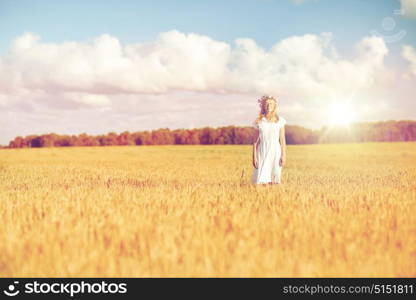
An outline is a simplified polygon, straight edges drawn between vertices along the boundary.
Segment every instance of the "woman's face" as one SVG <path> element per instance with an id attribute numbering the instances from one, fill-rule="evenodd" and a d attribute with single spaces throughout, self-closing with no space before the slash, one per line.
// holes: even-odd
<path id="1" fill-rule="evenodd" d="M 274 111 L 276 107 L 276 102 L 271 99 L 267 99 L 265 105 L 266 112 L 272 112 Z"/>

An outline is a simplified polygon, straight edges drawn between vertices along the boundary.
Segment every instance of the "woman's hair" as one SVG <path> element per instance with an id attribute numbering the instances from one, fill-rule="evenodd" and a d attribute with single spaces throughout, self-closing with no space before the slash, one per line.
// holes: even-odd
<path id="1" fill-rule="evenodd" d="M 266 115 L 267 114 L 266 105 L 267 100 L 270 99 L 274 101 L 276 105 L 274 110 L 272 113 L 272 118 L 268 120 L 272 122 L 277 122 L 279 119 L 279 117 L 276 111 L 277 104 L 277 100 L 272 96 L 268 95 L 264 95 L 259 99 L 257 100 L 259 104 L 260 108 L 260 111 L 258 116 L 254 123 L 258 124 L 263 117 L 267 118 Z"/>

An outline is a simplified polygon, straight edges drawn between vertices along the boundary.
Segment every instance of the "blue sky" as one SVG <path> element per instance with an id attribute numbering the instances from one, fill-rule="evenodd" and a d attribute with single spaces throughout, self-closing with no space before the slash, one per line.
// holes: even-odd
<path id="1" fill-rule="evenodd" d="M 416 118 L 413 100 L 416 72 L 416 0 L 355 0 L 345 1 L 323 0 L 297 0 L 125 1 L 55 1 L 1 0 L 0 5 L 0 78 L 4 80 L 0 87 L 0 118 L 5 125 L 0 131 L 0 144 L 6 143 L 17 135 L 38 134 L 47 132 L 68 133 L 88 132 L 92 134 L 128 130 L 143 130 L 164 127 L 186 127 L 219 126 L 231 124 L 248 125 L 257 113 L 255 97 L 264 93 L 283 94 L 281 112 L 290 123 L 316 129 L 326 124 L 323 111 L 335 100 L 358 94 L 355 105 L 362 105 L 355 121 Z M 91 125 L 91 116 L 99 116 L 109 121 Z M 322 33 L 332 33 L 327 49 Z M 230 114 L 218 115 L 218 105 L 223 106 Z M 293 66 L 285 76 L 277 73 L 289 65 Z M 76 42 L 75 48 L 68 48 L 64 42 Z M 405 5 L 405 15 L 394 14 Z M 395 37 L 404 34 L 392 42 L 388 40 L 389 36 Z M 198 61 L 203 56 L 206 64 L 201 66 Z M 76 125 L 65 122 L 61 120 L 76 120 Z M 375 103 L 378 111 L 370 115 Z M 155 111 L 160 112 L 159 117 L 155 117 Z M 357 52 L 357 46 L 364 50 Z M 194 59 L 182 60 L 188 56 Z"/>
<path id="2" fill-rule="evenodd" d="M 13 38 L 27 30 L 39 33 L 44 41 L 57 42 L 68 40 L 82 41 L 105 32 L 118 37 L 124 43 L 145 41 L 152 39 L 160 32 L 175 29 L 184 32 L 194 32 L 231 43 L 238 37 L 250 37 L 263 47 L 268 48 L 281 38 L 308 33 L 333 32 L 338 47 L 349 51 L 350 45 L 372 30 L 377 30 L 382 34 L 391 34 L 383 29 L 381 23 L 384 17 L 390 16 L 394 18 L 397 30 L 405 30 L 409 33 L 403 38 L 403 43 L 416 44 L 416 26 L 414 20 L 399 17 L 393 12 L 401 7 L 398 0 L 360 0 L 338 1 L 328 0 L 304 1 L 301 5 L 289 0 L 212 0 L 208 1 L 174 0 L 133 1 L 129 0 L 116 1 L 112 0 L 100 1 L 96 0 L 82 1 L 77 0 L 65 1 L 44 0 L 40 1 L 17 0 L 1 0 L 0 5 L 0 51 L 6 50 Z"/>

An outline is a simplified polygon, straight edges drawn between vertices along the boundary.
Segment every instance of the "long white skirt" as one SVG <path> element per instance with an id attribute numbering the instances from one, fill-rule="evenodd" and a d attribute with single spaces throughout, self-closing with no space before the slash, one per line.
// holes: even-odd
<path id="1" fill-rule="evenodd" d="M 282 173 L 282 167 L 279 163 L 281 156 L 281 148 L 279 143 L 261 143 L 257 150 L 257 157 L 258 167 L 257 169 L 253 167 L 252 183 L 256 184 L 269 183 L 281 183 Z"/>

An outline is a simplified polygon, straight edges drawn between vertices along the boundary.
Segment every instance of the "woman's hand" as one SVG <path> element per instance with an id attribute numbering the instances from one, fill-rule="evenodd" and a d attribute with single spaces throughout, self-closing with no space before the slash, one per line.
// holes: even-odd
<path id="1" fill-rule="evenodd" d="M 257 169 L 258 168 L 258 164 L 257 159 L 254 158 L 252 162 L 253 162 L 253 167 Z"/>
<path id="2" fill-rule="evenodd" d="M 280 159 L 279 164 L 280 166 L 284 166 L 286 162 L 286 158 L 285 155 L 282 155 Z"/>

